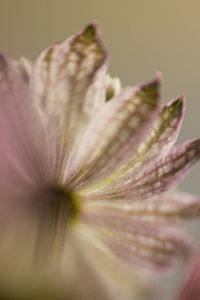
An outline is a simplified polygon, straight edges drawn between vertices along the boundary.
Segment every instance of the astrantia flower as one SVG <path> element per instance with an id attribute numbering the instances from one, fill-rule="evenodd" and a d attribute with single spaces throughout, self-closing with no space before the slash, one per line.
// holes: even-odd
<path id="1" fill-rule="evenodd" d="M 81 251 L 83 260 L 96 263 L 98 271 L 105 268 L 97 255 L 99 252 L 104 257 L 117 258 L 129 264 L 132 268 L 148 266 L 162 268 L 170 266 L 178 254 L 188 254 L 190 243 L 178 226 L 179 221 L 199 215 L 200 201 L 198 197 L 178 192 L 166 192 L 180 182 L 200 156 L 200 139 L 194 139 L 178 146 L 173 147 L 182 124 L 184 109 L 183 98 L 179 98 L 166 105 L 161 102 L 159 75 L 155 80 L 138 86 L 121 89 L 119 80 L 110 78 L 107 72 L 107 53 L 95 26 L 89 24 L 84 30 L 61 43 L 55 44 L 44 50 L 33 65 L 24 59 L 16 64 L 2 54 L 0 58 L 0 184 L 1 205 L 4 242 L 0 252 L 3 262 L 14 256 L 14 265 L 18 259 L 24 261 L 31 255 L 45 268 L 50 265 L 54 269 L 67 269 L 65 263 L 70 260 L 72 277 L 79 273 L 81 269 L 73 268 L 72 258 L 76 251 Z M 24 230 L 23 224 L 27 224 L 27 234 L 21 235 L 22 245 L 16 260 L 16 248 L 5 246 L 19 241 L 19 233 Z M 5 240 L 10 232 L 19 232 L 11 236 L 12 242 Z"/>

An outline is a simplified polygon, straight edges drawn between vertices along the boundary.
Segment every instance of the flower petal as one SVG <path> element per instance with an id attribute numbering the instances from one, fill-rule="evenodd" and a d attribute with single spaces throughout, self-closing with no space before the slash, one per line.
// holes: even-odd
<path id="1" fill-rule="evenodd" d="M 146 141 L 142 143 L 136 153 L 134 153 L 133 157 L 112 175 L 101 182 L 97 185 L 102 187 L 112 183 L 119 181 L 118 183 L 122 184 L 130 174 L 136 173 L 140 172 L 141 169 L 145 169 L 149 168 L 150 164 L 155 164 L 161 157 L 164 158 L 169 152 L 176 141 L 178 135 L 182 125 L 184 113 L 184 107 L 183 98 L 178 98 L 178 99 L 166 105 L 161 112 L 159 118 L 153 128 L 149 135 L 146 139 Z M 96 185 L 93 187 L 96 188 Z"/>
<path id="2" fill-rule="evenodd" d="M 155 197 L 146 201 L 138 201 L 133 204 L 130 209 L 130 213 L 135 212 L 137 216 L 137 209 L 138 211 L 138 218 L 140 214 L 141 215 L 148 219 L 148 217 L 155 221 L 157 220 L 166 222 L 171 224 L 185 220 L 188 220 L 194 218 L 199 217 L 200 213 L 200 197 L 191 194 L 180 192 L 172 192 L 170 193 L 166 193 Z"/>
<path id="3" fill-rule="evenodd" d="M 14 63 L 17 69 L 26 83 L 29 84 L 30 77 L 32 72 L 33 67 L 33 63 L 29 60 L 23 57 L 22 57 L 18 60 L 20 61 L 14 61 Z"/>
<path id="4" fill-rule="evenodd" d="M 108 101 L 114 97 L 120 94 L 122 90 L 121 85 L 120 79 L 117 77 L 113 77 L 113 78 L 108 74 L 107 73 L 106 80 L 106 101 Z"/>
<path id="5" fill-rule="evenodd" d="M 182 290 L 177 300 L 199 300 L 200 298 L 200 284 L 199 286 L 200 278 L 200 260 L 199 256 L 195 257 L 194 255 L 193 260 L 189 271 L 186 275 L 186 282 L 185 282 Z"/>
<path id="6" fill-rule="evenodd" d="M 161 223 L 152 224 L 154 223 L 137 220 L 132 220 L 132 218 L 126 214 L 118 215 L 118 217 L 114 217 L 108 213 L 104 216 L 102 215 L 98 215 L 98 210 L 93 212 L 87 212 L 86 221 L 93 226 L 99 239 L 104 242 L 107 247 L 115 254 L 125 261 L 132 265 L 139 264 L 145 268 L 148 266 L 162 269 L 171 266 L 171 265 L 177 257 L 184 256 L 188 256 L 191 250 L 191 244 L 186 236 L 181 233 L 178 228 L 166 227 L 166 225 L 162 226 Z"/>
<path id="7" fill-rule="evenodd" d="M 1 170 L 9 169 L 10 175 L 12 179 L 14 173 L 18 174 L 18 177 L 24 177 L 24 179 L 43 181 L 47 176 L 46 171 L 48 162 L 46 153 L 47 153 L 45 134 L 43 127 L 42 121 L 39 116 L 39 114 L 30 96 L 27 85 L 25 83 L 10 60 L 1 54 L 0 57 L 0 137 L 1 141 L 0 152 L 2 166 Z M 3 178 L 5 176 L 1 174 Z"/>
<path id="8" fill-rule="evenodd" d="M 66 153 L 68 147 L 68 153 L 81 133 L 90 116 L 105 100 L 105 77 L 107 61 L 107 54 L 104 46 L 101 40 L 96 25 L 90 24 L 81 32 L 69 38 L 62 43 L 53 45 L 43 51 L 36 62 L 31 81 L 32 90 L 35 97 L 38 102 L 43 114 L 50 132 L 54 131 L 53 137 L 56 141 L 55 149 L 52 149 L 53 154 L 59 148 L 64 151 L 58 154 L 62 157 L 56 156 L 56 160 L 62 160 Z"/>
<path id="9" fill-rule="evenodd" d="M 139 264 L 145 268 L 149 267 L 161 270 L 171 267 L 177 259 L 184 256 L 187 257 L 191 251 L 190 246 L 189 240 L 178 230 L 167 230 L 166 227 L 161 228 L 162 231 L 158 230 L 153 231 L 149 230 L 149 233 L 145 232 L 138 233 L 138 236 L 133 232 L 134 238 L 129 237 L 125 239 L 122 233 L 118 234 L 113 230 L 113 240 L 108 237 L 107 242 L 108 247 L 118 256 L 129 264 Z M 145 224 L 148 226 L 150 224 Z"/>
<path id="10" fill-rule="evenodd" d="M 178 184 L 186 175 L 193 165 L 200 157 L 200 139 L 193 139 L 195 140 L 188 141 L 178 146 L 165 158 L 160 160 L 153 166 L 148 170 L 141 172 L 137 178 L 133 176 L 127 182 L 122 185 L 115 186 L 111 187 L 110 191 L 106 191 L 86 192 L 87 196 L 94 200 L 101 199 L 111 199 L 121 201 L 124 199 L 129 199 L 130 201 L 134 201 L 141 198 L 142 199 L 164 192 L 168 189 Z"/>
<path id="11" fill-rule="evenodd" d="M 194 218 L 199 217 L 200 213 L 200 197 L 190 194 L 179 192 L 169 192 L 171 193 L 166 193 L 146 199 L 145 201 L 140 201 L 140 200 L 130 203 L 131 202 L 128 198 L 128 201 L 116 202 L 105 201 L 101 202 L 97 202 L 87 201 L 87 196 L 84 200 L 88 212 L 94 210 L 98 211 L 98 215 L 103 217 L 107 216 L 109 218 L 116 219 L 122 216 L 130 217 L 133 220 L 164 223 L 171 224 L 176 224 L 182 221 L 187 220 Z"/>
<path id="12" fill-rule="evenodd" d="M 147 133 L 155 117 L 158 113 L 158 109 L 160 97 L 159 91 L 160 89 L 160 83 L 158 78 L 153 81 L 135 88 L 128 88 L 120 95 L 107 102 L 97 114 L 95 114 L 79 146 L 78 152 L 76 153 L 75 162 L 76 162 L 75 173 L 71 175 L 73 181 L 76 181 L 75 185 L 77 185 L 79 180 L 84 184 L 84 180 L 93 181 L 108 175 L 125 162 L 132 155 Z"/>

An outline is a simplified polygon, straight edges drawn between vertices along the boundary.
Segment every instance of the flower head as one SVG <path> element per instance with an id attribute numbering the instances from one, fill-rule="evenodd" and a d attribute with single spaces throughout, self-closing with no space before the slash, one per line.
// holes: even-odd
<path id="1" fill-rule="evenodd" d="M 24 59 L 14 63 L 2 54 L 0 58 L 0 136 L 1 140 L 0 151 L 1 160 L 0 171 L 0 193 L 2 210 L 11 221 L 6 232 L 12 231 L 25 220 L 31 223 L 30 247 L 36 256 L 51 262 L 55 266 L 65 266 L 66 258 L 76 251 L 81 251 L 84 258 L 92 261 L 91 256 L 95 251 L 103 254 L 103 256 L 118 257 L 132 266 L 149 266 L 161 269 L 171 265 L 177 255 L 186 254 L 190 251 L 190 241 L 181 231 L 178 225 L 182 220 L 197 216 L 200 210 L 200 197 L 178 192 L 167 192 L 181 181 L 200 156 L 200 139 L 195 139 L 174 147 L 175 142 L 181 127 L 184 113 L 184 102 L 182 96 L 167 104 L 163 104 L 160 93 L 160 77 L 136 87 L 121 88 L 119 79 L 110 77 L 107 73 L 108 55 L 95 25 L 90 24 L 84 30 L 61 43 L 54 44 L 43 51 L 33 65 Z M 2 217 L 3 225 L 9 220 Z"/>

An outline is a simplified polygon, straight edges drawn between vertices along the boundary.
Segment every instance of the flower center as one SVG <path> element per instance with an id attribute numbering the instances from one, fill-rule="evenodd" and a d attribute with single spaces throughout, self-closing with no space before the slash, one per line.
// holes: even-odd
<path id="1" fill-rule="evenodd" d="M 61 257 L 67 236 L 67 232 L 71 225 L 77 218 L 80 211 L 79 201 L 75 193 L 67 190 L 64 186 L 56 185 L 43 190 L 38 199 L 40 201 L 39 214 L 37 209 L 38 220 L 36 242 L 36 253 L 38 257 L 48 256 L 52 259 L 52 253 L 58 260 Z"/>
<path id="2" fill-rule="evenodd" d="M 48 214 L 50 214 L 52 218 L 59 219 L 59 218 L 63 219 L 64 222 L 71 222 L 77 215 L 79 211 L 79 207 L 77 199 L 77 197 L 74 192 L 69 191 L 63 187 L 58 185 L 57 186 L 53 186 L 49 188 L 45 191 L 44 200 L 44 204 L 46 212 L 43 212 Z"/>

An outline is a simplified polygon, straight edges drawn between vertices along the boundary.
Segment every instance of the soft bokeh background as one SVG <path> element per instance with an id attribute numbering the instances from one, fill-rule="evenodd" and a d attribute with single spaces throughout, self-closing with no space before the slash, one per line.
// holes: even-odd
<path id="1" fill-rule="evenodd" d="M 164 82 L 163 91 L 165 100 L 174 98 L 184 93 L 186 97 L 187 111 L 183 129 L 179 141 L 193 137 L 200 136 L 200 21 L 199 13 L 200 9 L 200 1 L 196 0 L 191 1 L 183 0 L 125 0 L 121 1 L 113 0 L 86 0 L 82 1 L 72 0 L 0 0 L 0 48 L 16 59 L 23 55 L 34 60 L 41 50 L 52 42 L 61 40 L 74 33 L 92 20 L 96 20 L 101 27 L 107 44 L 111 54 L 110 71 L 112 75 L 119 76 L 124 84 L 133 84 L 150 79 L 154 76 L 156 70 L 160 70 L 163 74 Z M 183 190 L 200 194 L 200 165 L 197 165 L 182 186 Z"/>

